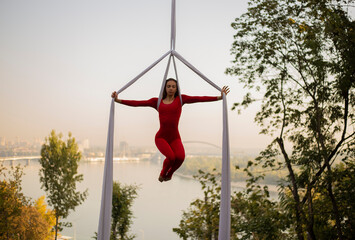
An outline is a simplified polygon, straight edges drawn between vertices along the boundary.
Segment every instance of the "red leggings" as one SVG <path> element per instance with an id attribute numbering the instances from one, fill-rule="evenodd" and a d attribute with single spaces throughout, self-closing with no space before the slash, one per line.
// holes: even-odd
<path id="1" fill-rule="evenodd" d="M 163 167 L 161 172 L 160 175 L 165 178 L 171 178 L 173 174 L 182 164 L 185 158 L 185 151 L 180 138 L 178 138 L 170 142 L 169 142 L 163 138 L 156 138 L 155 141 L 156 145 L 159 150 L 166 158 L 163 163 Z"/>

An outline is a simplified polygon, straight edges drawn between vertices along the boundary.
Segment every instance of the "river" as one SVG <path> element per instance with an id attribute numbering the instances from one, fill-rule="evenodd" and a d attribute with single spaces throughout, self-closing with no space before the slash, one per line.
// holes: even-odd
<path id="1" fill-rule="evenodd" d="M 130 233 L 136 235 L 136 240 L 176 240 L 180 238 L 171 230 L 175 227 L 178 227 L 183 211 L 188 209 L 191 202 L 198 198 L 202 198 L 203 194 L 199 181 L 175 175 L 171 181 L 160 183 L 158 177 L 161 167 L 155 163 L 148 161 L 114 161 L 114 180 L 124 184 L 134 184 L 139 185 L 138 196 L 135 200 L 132 208 L 134 217 Z M 72 222 L 73 228 L 64 228 L 62 235 L 71 237 L 77 240 L 88 240 L 92 238 L 97 230 L 101 197 L 102 181 L 104 169 L 104 162 L 80 162 L 78 172 L 84 175 L 84 179 L 78 186 L 78 190 L 83 191 L 87 188 L 89 194 L 87 199 L 71 213 L 65 221 Z M 17 161 L 4 161 L 4 165 L 17 164 L 21 164 L 24 168 L 24 175 L 22 179 L 23 194 L 33 199 L 37 199 L 46 193 L 40 188 L 39 173 L 40 165 L 38 160 L 19 160 Z M 244 183 L 233 183 L 233 190 L 239 190 L 243 188 Z M 273 198 L 277 198 L 276 187 L 272 186 L 276 190 L 272 192 Z"/>

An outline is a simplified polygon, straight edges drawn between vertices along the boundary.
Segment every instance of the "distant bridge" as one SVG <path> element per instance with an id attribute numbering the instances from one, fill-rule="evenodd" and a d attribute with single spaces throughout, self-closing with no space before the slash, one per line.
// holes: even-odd
<path id="1" fill-rule="evenodd" d="M 195 143 L 207 145 L 220 149 L 222 149 L 221 147 L 212 143 L 207 142 L 203 141 L 185 141 L 181 143 L 186 144 Z M 156 152 L 151 156 L 150 160 L 152 160 L 156 162 L 161 162 L 163 158 L 162 159 L 163 155 L 159 152 L 161 151 L 156 150 Z"/>
<path id="2" fill-rule="evenodd" d="M 208 145 L 215 147 L 219 149 L 223 149 L 219 146 L 208 142 L 202 141 L 185 141 L 182 143 L 196 143 Z"/>

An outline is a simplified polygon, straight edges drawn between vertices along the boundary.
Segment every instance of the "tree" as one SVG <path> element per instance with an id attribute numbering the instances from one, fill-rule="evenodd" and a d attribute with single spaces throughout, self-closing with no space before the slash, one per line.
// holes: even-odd
<path id="1" fill-rule="evenodd" d="M 254 175 L 249 169 L 252 163 L 250 162 L 243 171 L 246 172 L 249 177 L 246 181 L 247 182 L 245 190 L 238 192 L 233 192 L 231 205 L 232 213 L 231 215 L 232 219 L 232 232 L 234 232 L 234 239 L 248 240 L 249 239 L 292 239 L 293 235 L 290 227 L 291 223 L 283 206 L 278 202 L 270 198 L 269 190 L 267 186 L 261 187 L 258 181 L 263 180 L 265 174 L 258 175 Z M 235 169 L 239 170 L 238 165 Z"/>
<path id="2" fill-rule="evenodd" d="M 12 176 L 8 180 L 4 179 L 0 181 L 0 211 L 1 215 L 0 226 L 0 239 L 13 239 L 17 234 L 19 225 L 18 220 L 20 217 L 22 212 L 23 202 L 27 202 L 27 200 L 21 192 L 21 179 L 23 172 L 21 168 L 18 165 L 16 168 L 12 168 L 12 172 L 8 171 Z M 6 168 L 1 165 L 0 168 L 0 174 L 6 178 L 7 177 L 5 171 Z"/>
<path id="3" fill-rule="evenodd" d="M 246 189 L 241 192 L 234 192 L 231 197 L 231 240 L 241 239 L 245 240 L 250 239 L 286 239 L 291 235 L 286 233 L 290 228 L 290 223 L 285 212 L 282 207 L 278 202 L 270 200 L 269 193 L 267 187 L 262 188 L 255 182 L 260 178 L 250 175 Z M 184 211 L 178 228 L 172 229 L 181 239 L 218 239 L 219 216 L 220 198 L 220 175 L 214 170 L 210 173 L 206 173 L 200 170 L 198 175 L 194 177 L 199 180 L 204 191 L 204 198 L 193 201 L 190 205 L 189 211 Z"/>
<path id="4" fill-rule="evenodd" d="M 55 226 L 55 239 L 57 239 L 57 234 L 62 224 L 59 223 L 59 218 L 65 218 L 69 215 L 69 211 L 73 210 L 85 200 L 87 196 L 87 189 L 83 192 L 76 191 L 76 183 L 83 181 L 83 175 L 78 173 L 78 164 L 81 158 L 81 154 L 78 150 L 77 143 L 70 133 L 68 134 L 68 138 L 66 142 L 62 140 L 62 134 L 57 135 L 53 129 L 46 141 L 42 146 L 40 163 L 42 167 L 40 170 L 40 180 L 42 184 L 41 186 L 47 193 L 49 198 L 48 202 L 53 208 L 55 212 L 55 217 L 56 221 Z M 70 224 L 64 224 L 64 226 L 70 226 Z"/>
<path id="5" fill-rule="evenodd" d="M 133 214 L 131 208 L 134 200 L 137 196 L 138 187 L 134 185 L 123 185 L 118 182 L 114 181 L 113 184 L 112 203 L 111 226 L 111 231 L 110 240 L 130 240 L 135 238 L 135 235 L 130 235 L 129 231 L 132 221 Z M 97 240 L 97 231 L 95 234 L 92 238 Z"/>
<path id="6" fill-rule="evenodd" d="M 9 171 L 12 176 L 11 178 L 5 179 L 0 182 L 0 212 L 1 216 L 0 223 L 0 239 L 26 239 L 30 240 L 45 239 L 50 239 L 52 231 L 51 230 L 54 224 L 51 220 L 55 217 L 51 210 L 47 209 L 45 204 L 43 202 L 45 198 L 40 198 L 34 203 L 31 202 L 29 198 L 25 197 L 21 191 L 21 179 L 23 172 L 21 167 L 17 166 Z M 7 176 L 4 172 L 4 168 L 0 165 L 0 175 Z"/>
<path id="7" fill-rule="evenodd" d="M 340 189 L 347 199 L 354 199 L 354 192 L 351 188 L 340 184 L 336 172 L 343 163 L 344 173 L 351 172 L 352 167 L 350 163 L 354 161 L 354 148 L 355 134 L 351 127 L 354 125 L 355 45 L 355 23 L 346 12 L 343 5 L 346 1 L 338 0 L 334 1 L 298 0 L 251 0 L 249 10 L 231 24 L 236 32 L 231 52 L 235 56 L 234 65 L 226 70 L 227 74 L 240 76 L 240 82 L 253 91 L 246 94 L 242 102 L 235 104 L 233 108 L 245 107 L 261 98 L 261 108 L 254 119 L 262 128 L 261 133 L 270 135 L 275 138 L 251 165 L 261 165 L 272 170 L 288 169 L 287 177 L 280 183 L 280 199 L 287 208 L 293 221 L 298 239 L 308 238 L 313 239 L 320 238 L 316 229 L 323 228 L 331 231 L 339 239 L 351 238 L 348 234 L 354 227 L 354 216 L 348 213 L 346 209 L 350 204 L 344 201 L 343 197 L 336 195 Z M 328 204 L 329 208 L 322 208 L 320 202 Z M 352 183 L 355 175 L 349 176 Z M 348 221 L 349 225 L 341 224 Z"/>
<path id="8" fill-rule="evenodd" d="M 180 221 L 179 228 L 173 228 L 173 232 L 177 233 L 179 237 L 185 240 L 188 239 L 218 239 L 219 212 L 220 198 L 220 194 L 221 188 L 217 181 L 219 176 L 214 169 L 212 173 L 206 173 L 199 169 L 199 175 L 193 177 L 199 180 L 201 185 L 204 192 L 204 199 L 197 199 L 191 203 L 188 211 L 184 211 L 182 218 Z"/>
<path id="9" fill-rule="evenodd" d="M 120 183 L 115 181 L 113 184 L 112 207 L 111 235 L 111 240 L 125 240 L 134 239 L 135 235 L 129 235 L 129 231 L 132 220 L 133 214 L 131 208 L 134 200 L 137 196 L 137 186 L 131 185 L 126 186 L 122 186 Z"/>

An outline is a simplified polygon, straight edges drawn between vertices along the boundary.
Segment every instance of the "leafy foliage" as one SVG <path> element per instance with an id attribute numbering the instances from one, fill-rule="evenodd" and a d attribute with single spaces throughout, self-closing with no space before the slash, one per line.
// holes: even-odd
<path id="1" fill-rule="evenodd" d="M 127 240 L 134 239 L 135 236 L 129 234 L 130 224 L 131 226 L 133 214 L 131 208 L 134 200 L 137 196 L 137 186 L 133 185 L 123 186 L 118 182 L 115 181 L 113 184 L 112 207 L 112 212 L 111 235 L 111 240 Z"/>
<path id="2" fill-rule="evenodd" d="M 1 180 L 0 185 L 0 212 L 1 216 L 0 223 L 0 239 L 27 239 L 31 240 L 40 239 L 50 239 L 53 234 L 51 230 L 54 224 L 54 215 L 52 211 L 45 206 L 44 201 L 44 197 L 39 198 L 35 203 L 31 203 L 30 199 L 24 196 L 21 190 L 21 179 L 23 172 L 21 167 L 18 166 L 8 171 L 12 178 Z M 0 165 L 0 176 L 2 175 L 6 178 L 5 168 Z"/>
<path id="3" fill-rule="evenodd" d="M 55 212 L 52 210 L 47 208 L 47 204 L 45 202 L 45 196 L 42 196 L 36 200 L 34 204 L 34 206 L 42 217 L 48 224 L 47 230 L 48 236 L 48 237 L 44 239 L 53 239 L 54 235 L 54 233 L 52 230 L 55 225 Z"/>
<path id="4" fill-rule="evenodd" d="M 232 228 L 232 232 L 236 233 L 233 239 L 240 239 L 244 240 L 251 239 L 288 239 L 292 235 L 286 232 L 290 226 L 290 222 L 279 203 L 270 199 L 269 193 L 267 187 L 262 188 L 258 185 L 256 186 L 250 185 L 246 191 L 235 193 L 232 199 L 232 206 L 233 212 L 232 216 L 233 220 Z"/>
<path id="5" fill-rule="evenodd" d="M 137 195 L 138 186 L 134 185 L 123 185 L 118 182 L 114 181 L 113 183 L 112 204 L 111 233 L 110 240 L 131 240 L 135 238 L 135 235 L 128 234 L 132 221 L 133 214 L 131 209 L 133 202 Z M 97 231 L 92 238 L 97 240 Z"/>
<path id="6" fill-rule="evenodd" d="M 267 187 L 261 188 L 257 183 L 256 185 L 254 179 L 250 178 L 249 183 L 246 190 L 242 192 L 234 192 L 231 197 L 231 239 L 285 239 L 291 235 L 284 232 L 290 228 L 290 223 L 285 212 L 279 203 L 270 199 L 269 193 Z M 184 211 L 178 228 L 172 229 L 181 239 L 218 239 L 219 216 L 220 198 L 220 193 L 221 189 L 219 184 L 220 176 L 215 170 L 211 173 L 206 173 L 200 170 L 198 175 L 194 178 L 199 179 L 204 195 L 204 199 L 197 199 L 190 204 L 190 208 L 186 211 Z"/>
<path id="7" fill-rule="evenodd" d="M 62 139 L 62 134 L 56 135 L 55 131 L 53 130 L 42 146 L 40 163 L 42 167 L 40 170 L 40 180 L 44 189 L 47 193 L 49 198 L 48 203 L 54 208 L 56 219 L 56 239 L 57 237 L 57 233 L 61 226 L 59 223 L 59 218 L 65 218 L 69 215 L 69 211 L 73 210 L 85 200 L 87 196 L 87 190 L 83 192 L 76 191 L 76 183 L 83 181 L 83 175 L 78 173 L 78 164 L 81 158 L 81 154 L 78 150 L 77 144 L 70 132 L 66 143 Z M 70 226 L 70 224 L 62 224 L 65 226 Z"/>
<path id="8" fill-rule="evenodd" d="M 191 203 L 188 211 L 184 212 L 178 228 L 174 228 L 173 231 L 178 234 L 180 238 L 185 239 L 218 239 L 219 208 L 220 200 L 220 193 L 221 189 L 217 182 L 216 177 L 219 176 L 215 173 L 206 173 L 200 170 L 198 175 L 193 177 L 199 180 L 202 186 L 202 190 L 204 190 L 204 199 L 198 199 Z"/>

